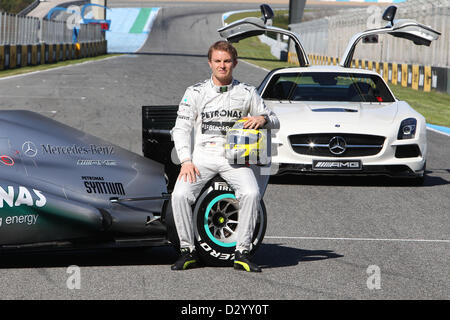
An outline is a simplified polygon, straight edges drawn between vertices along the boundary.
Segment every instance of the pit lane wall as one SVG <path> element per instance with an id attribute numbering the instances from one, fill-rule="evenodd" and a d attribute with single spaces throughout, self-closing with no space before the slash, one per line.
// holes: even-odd
<path id="1" fill-rule="evenodd" d="M 397 5 L 396 19 L 412 19 L 429 26 L 441 32 L 440 38 L 429 46 L 418 46 L 407 40 L 385 35 L 379 35 L 379 44 L 365 44 L 361 42 L 357 45 L 354 56 L 353 66 L 377 70 L 386 79 L 393 83 L 411 87 L 414 89 L 427 91 L 433 89 L 444 92 L 450 93 L 450 0 L 429 1 L 421 0 L 411 0 Z M 385 7 L 375 6 L 370 6 L 362 9 L 349 9 L 345 13 L 311 21 L 289 25 L 290 29 L 299 34 L 306 51 L 312 54 L 312 64 L 331 64 L 343 55 L 349 40 L 355 34 L 364 30 L 385 26 L 387 22 L 381 19 L 382 14 Z M 288 54 L 289 61 L 295 62 L 297 58 L 291 47 Z"/>
<path id="2" fill-rule="evenodd" d="M 27 66 L 57 62 L 66 60 L 97 56 L 107 52 L 107 43 L 102 33 L 100 25 L 80 25 L 77 44 L 73 42 L 73 29 L 68 28 L 64 21 L 52 21 L 31 17 L 26 17 L 4 13 L 0 13 L 0 70 L 17 68 Z"/>

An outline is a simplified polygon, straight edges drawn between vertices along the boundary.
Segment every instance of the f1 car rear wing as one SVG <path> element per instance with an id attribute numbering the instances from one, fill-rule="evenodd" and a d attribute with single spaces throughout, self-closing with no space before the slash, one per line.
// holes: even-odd
<path id="1" fill-rule="evenodd" d="M 385 11 L 383 15 L 383 20 L 389 21 L 389 24 L 383 28 L 367 30 L 354 35 L 349 42 L 343 56 L 342 56 L 340 65 L 343 67 L 350 67 L 356 46 L 359 41 L 364 38 L 367 39 L 371 36 L 376 36 L 379 34 L 388 34 L 397 37 L 407 39 L 418 45 L 424 45 L 429 46 L 433 40 L 437 40 L 441 34 L 441 33 L 429 27 L 410 19 L 404 19 L 394 20 L 397 7 L 393 6 L 389 6 Z M 376 39 L 372 42 L 377 42 L 377 37 Z"/>
<path id="2" fill-rule="evenodd" d="M 263 17 L 262 18 L 250 17 L 239 20 L 232 23 L 217 30 L 221 36 L 231 42 L 238 42 L 243 39 L 263 34 L 266 32 L 273 32 L 286 35 L 293 40 L 298 58 L 300 66 L 303 67 L 310 65 L 309 60 L 301 42 L 299 35 L 291 31 L 267 25 L 268 20 L 272 20 L 274 13 L 268 4 L 262 4 L 260 7 Z"/>

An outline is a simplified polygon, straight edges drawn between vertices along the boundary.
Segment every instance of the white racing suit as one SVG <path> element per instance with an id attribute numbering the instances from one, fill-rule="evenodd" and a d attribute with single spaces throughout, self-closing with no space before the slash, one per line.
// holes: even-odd
<path id="1" fill-rule="evenodd" d="M 229 163 L 225 156 L 226 131 L 232 127 L 236 121 L 246 116 L 266 115 L 267 122 L 263 128 L 278 129 L 279 125 L 278 119 L 272 111 L 268 109 L 254 87 L 235 80 L 228 86 L 215 86 L 211 78 L 188 88 L 180 103 L 176 123 L 172 131 L 172 135 L 179 160 L 183 162 L 190 159 L 198 169 L 200 173 L 195 183 L 184 182 L 184 178 L 177 181 L 172 194 L 172 206 L 174 219 L 180 242 L 180 247 L 194 250 L 194 232 L 192 212 L 192 206 L 205 184 L 218 173 L 234 189 L 236 197 L 239 202 L 239 219 L 236 250 L 250 250 L 252 237 L 257 217 L 257 213 L 260 197 L 257 181 L 251 168 L 245 165 L 234 165 Z M 191 131 L 194 127 L 194 147 L 191 146 Z"/>

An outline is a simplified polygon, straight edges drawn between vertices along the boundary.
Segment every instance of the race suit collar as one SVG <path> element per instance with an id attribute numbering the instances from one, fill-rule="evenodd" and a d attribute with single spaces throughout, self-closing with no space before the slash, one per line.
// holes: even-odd
<path id="1" fill-rule="evenodd" d="M 221 93 L 223 93 L 231 90 L 232 88 L 237 82 L 238 81 L 233 78 L 232 77 L 231 83 L 228 85 L 223 86 L 219 86 L 215 85 L 212 79 L 212 77 L 211 75 L 210 82 L 211 88 L 214 88 L 216 92 Z"/>

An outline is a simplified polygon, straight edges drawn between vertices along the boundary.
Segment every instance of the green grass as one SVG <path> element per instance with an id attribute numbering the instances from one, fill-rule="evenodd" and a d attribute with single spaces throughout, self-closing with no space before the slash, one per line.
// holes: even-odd
<path id="1" fill-rule="evenodd" d="M 119 55 L 120 54 L 106 54 L 101 56 L 92 57 L 77 59 L 61 61 L 54 63 L 43 64 L 34 66 L 28 66 L 11 69 L 3 70 L 0 71 L 0 78 L 10 76 L 24 74 L 37 71 L 41 71 L 59 67 L 77 64 L 90 61 L 102 60 L 103 59 Z"/>
<path id="2" fill-rule="evenodd" d="M 252 37 L 240 41 L 239 43 L 233 43 L 238 53 L 238 57 L 242 60 L 255 64 L 266 69 L 270 70 L 281 67 L 292 66 L 296 66 L 293 64 L 289 64 L 285 62 L 280 61 L 276 58 L 270 53 L 270 48 L 268 45 L 261 43 L 257 37 Z"/>
<path id="3" fill-rule="evenodd" d="M 400 100 L 406 101 L 409 105 L 426 118 L 427 123 L 443 126 L 450 127 L 450 94 L 434 91 L 426 92 L 388 83 L 395 96 Z M 240 59 L 264 68 L 270 70 L 282 67 L 295 67 L 296 65 L 280 61 L 271 55 L 269 46 L 260 42 L 257 37 L 251 37 L 234 44 L 237 50 Z M 235 14 L 226 19 L 227 23 L 250 16 L 261 17 L 260 12 L 245 12 L 243 13 Z M 280 11 L 276 11 L 273 25 L 279 27 L 282 25 L 277 25 L 277 16 Z"/>
<path id="4" fill-rule="evenodd" d="M 426 119 L 427 123 L 443 126 L 450 127 L 450 95 L 445 93 L 439 92 L 433 90 L 430 92 L 425 92 L 418 90 L 414 90 L 410 88 L 406 88 L 399 85 L 389 84 L 389 86 L 399 100 L 403 100 L 408 102 L 410 106 L 423 115 Z"/>
<path id="5" fill-rule="evenodd" d="M 251 37 L 234 44 L 238 52 L 239 58 L 248 62 L 256 64 L 261 67 L 271 70 L 276 68 L 292 66 L 296 65 L 280 61 L 270 53 L 270 48 L 268 45 L 261 43 L 257 37 Z M 289 14 L 289 10 L 274 10 L 273 26 L 286 29 L 288 28 Z M 225 21 L 228 24 L 247 17 L 261 17 L 261 11 L 253 11 L 251 12 L 240 12 L 229 16 Z"/>

